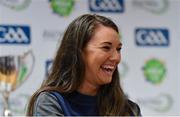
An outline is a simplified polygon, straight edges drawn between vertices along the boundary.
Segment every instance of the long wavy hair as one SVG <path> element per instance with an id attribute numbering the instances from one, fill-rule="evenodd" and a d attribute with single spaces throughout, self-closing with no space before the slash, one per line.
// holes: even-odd
<path id="1" fill-rule="evenodd" d="M 85 70 L 85 64 L 82 58 L 82 52 L 91 38 L 93 36 L 98 25 L 102 25 L 113 29 L 118 33 L 119 33 L 118 28 L 113 21 L 106 17 L 94 14 L 85 14 L 81 16 L 80 16 L 70 23 L 70 24 L 66 30 L 62 40 L 59 48 L 58 48 L 56 56 L 55 56 L 51 71 L 47 79 L 43 82 L 41 86 L 32 96 L 29 102 L 27 113 L 28 117 L 33 115 L 33 107 L 37 97 L 41 92 L 46 91 L 59 91 L 57 92 L 68 94 L 72 92 L 77 90 L 81 84 L 84 78 Z M 125 115 L 129 115 L 129 111 L 130 107 L 129 108 L 128 102 L 124 93 L 120 85 L 119 78 L 118 70 L 117 67 L 114 73 L 113 72 L 113 77 L 111 83 L 107 84 L 101 86 L 100 89 L 97 94 L 98 98 L 98 101 L 99 115 L 105 116 L 112 115 L 110 116 Z"/>

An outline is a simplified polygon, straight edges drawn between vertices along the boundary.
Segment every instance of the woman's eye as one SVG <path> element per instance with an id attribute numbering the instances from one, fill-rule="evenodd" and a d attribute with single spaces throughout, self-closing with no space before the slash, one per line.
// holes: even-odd
<path id="1" fill-rule="evenodd" d="M 120 52 L 122 48 L 117 48 L 117 51 Z"/>
<path id="2" fill-rule="evenodd" d="M 107 51 L 108 50 L 110 50 L 110 47 L 109 46 L 106 46 L 102 47 L 102 48 Z"/>
<path id="3" fill-rule="evenodd" d="M 104 46 L 103 49 L 109 50 L 111 48 L 108 46 Z"/>

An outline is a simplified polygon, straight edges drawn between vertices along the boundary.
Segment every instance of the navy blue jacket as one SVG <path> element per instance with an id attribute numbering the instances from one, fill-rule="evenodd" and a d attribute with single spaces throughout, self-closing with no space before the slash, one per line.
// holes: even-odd
<path id="1" fill-rule="evenodd" d="M 33 113 L 34 116 L 73 116 L 96 116 L 100 114 L 98 114 L 97 97 L 95 96 L 90 96 L 82 94 L 78 92 L 76 92 L 72 93 L 67 96 L 64 95 L 57 92 L 42 92 L 38 97 L 35 103 Z M 138 105 L 133 102 L 129 100 L 128 103 L 129 101 L 130 106 L 132 106 L 134 110 L 133 111 L 135 112 L 130 113 L 132 117 L 133 116 L 135 115 L 134 113 L 139 116 L 141 115 L 141 113 Z"/>

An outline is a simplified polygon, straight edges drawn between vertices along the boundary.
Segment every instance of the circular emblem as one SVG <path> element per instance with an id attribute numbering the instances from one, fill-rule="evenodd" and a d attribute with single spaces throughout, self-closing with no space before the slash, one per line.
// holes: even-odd
<path id="1" fill-rule="evenodd" d="M 163 81 L 161 80 L 163 80 L 166 73 L 166 69 L 164 64 L 160 61 L 156 59 L 150 59 L 152 60 L 148 60 L 145 64 L 145 65 L 143 69 L 144 69 L 144 74 L 147 80 L 154 84 L 158 84 L 159 83 Z"/>
<path id="2" fill-rule="evenodd" d="M 51 6 L 54 12 L 62 16 L 66 16 L 70 15 L 70 14 L 73 9 L 74 4 L 74 0 L 50 0 L 51 4 Z"/>
<path id="3" fill-rule="evenodd" d="M 15 10 L 19 11 L 24 9 L 28 7 L 30 5 L 31 1 L 32 0 L 0 0 L 0 4 L 7 7 L 12 9 Z"/>

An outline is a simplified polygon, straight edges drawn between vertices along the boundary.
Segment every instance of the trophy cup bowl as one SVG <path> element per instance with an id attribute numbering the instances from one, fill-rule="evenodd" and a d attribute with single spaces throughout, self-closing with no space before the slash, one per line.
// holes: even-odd
<path id="1" fill-rule="evenodd" d="M 22 55 L 17 56 L 13 56 L 9 55 L 10 56 L 0 56 L 0 92 L 2 93 L 4 104 L 3 116 L 12 116 L 12 112 L 10 111 L 9 104 L 9 97 L 10 93 L 17 89 L 18 87 L 22 85 L 25 80 L 27 80 L 27 79 L 32 72 L 34 66 L 35 60 L 35 58 L 32 51 L 30 50 L 27 52 L 26 52 Z"/>

